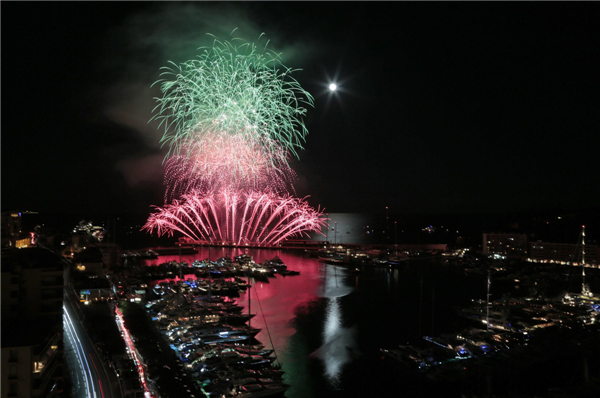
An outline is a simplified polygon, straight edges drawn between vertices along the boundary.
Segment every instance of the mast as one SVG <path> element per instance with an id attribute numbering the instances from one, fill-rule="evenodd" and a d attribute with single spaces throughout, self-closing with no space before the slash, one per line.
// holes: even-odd
<path id="1" fill-rule="evenodd" d="M 435 298 L 435 284 L 432 288 L 432 307 L 431 330 L 431 334 L 433 337 L 434 333 L 434 320 L 435 314 L 434 310 Z"/>
<path id="2" fill-rule="evenodd" d="M 337 221 L 335 221 L 334 224 L 334 246 L 338 245 L 337 244 Z"/>
<path id="3" fill-rule="evenodd" d="M 397 241 L 397 221 L 394 222 L 395 230 L 395 253 L 396 257 L 398 256 L 398 252 L 397 247 L 398 246 Z M 398 261 L 398 258 L 396 258 L 396 261 Z"/>
<path id="4" fill-rule="evenodd" d="M 585 281 L 585 225 L 582 225 L 582 294 L 586 294 Z"/>
<path id="5" fill-rule="evenodd" d="M 489 333 L 489 305 L 490 293 L 491 273 L 491 269 L 489 269 L 488 272 L 487 288 L 486 305 L 486 332 Z"/>
<path id="6" fill-rule="evenodd" d="M 250 273 L 249 268 L 247 268 L 248 282 L 248 287 L 247 285 L 248 293 L 248 307 L 249 311 L 248 312 L 249 316 L 248 323 L 248 345 L 250 356 L 252 355 L 251 344 L 251 292 L 250 277 Z"/>
<path id="7" fill-rule="evenodd" d="M 209 275 L 208 273 L 209 281 L 209 303 L 212 303 L 212 277 L 211 272 L 212 266 L 210 258 L 211 258 L 210 253 L 210 242 L 209 240 L 208 253 L 208 263 Z"/>
<path id="8" fill-rule="evenodd" d="M 423 278 L 421 275 L 420 286 L 420 296 L 419 315 L 419 338 L 422 338 L 422 305 L 423 285 Z"/>
<path id="9" fill-rule="evenodd" d="M 389 244 L 389 208 L 390 207 L 386 206 L 386 239 L 386 244 Z"/>

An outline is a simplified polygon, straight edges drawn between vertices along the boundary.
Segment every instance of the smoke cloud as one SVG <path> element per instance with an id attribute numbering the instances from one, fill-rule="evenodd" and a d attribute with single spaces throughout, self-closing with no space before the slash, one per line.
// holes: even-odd
<path id="1" fill-rule="evenodd" d="M 223 40 L 236 37 L 256 43 L 261 34 L 266 33 L 259 43 L 266 44 L 269 39 L 268 47 L 281 54 L 284 63 L 293 67 L 307 64 L 307 58 L 316 54 L 316 50 L 297 38 L 289 38 L 289 32 L 277 31 L 271 26 L 260 26 L 252 12 L 231 3 L 154 3 L 125 19 L 121 24 L 108 31 L 105 40 L 106 44 L 104 62 L 100 67 L 113 77 L 109 83 L 99 89 L 104 95 L 103 115 L 115 124 L 135 133 L 139 142 L 139 152 L 128 153 L 128 158 L 117 163 L 116 168 L 121 171 L 129 184 L 134 185 L 143 180 L 162 182 L 162 169 L 157 168 L 157 159 L 163 160 L 167 148 L 161 148 L 159 141 L 164 131 L 162 125 L 159 130 L 157 121 L 148 122 L 156 105 L 154 98 L 160 96 L 159 85 L 151 86 L 160 76 L 160 67 L 167 65 L 168 60 L 178 63 L 194 58 L 199 52 L 198 47 L 211 45 L 214 39 L 209 33 Z M 153 171 L 159 173 L 152 178 Z"/>

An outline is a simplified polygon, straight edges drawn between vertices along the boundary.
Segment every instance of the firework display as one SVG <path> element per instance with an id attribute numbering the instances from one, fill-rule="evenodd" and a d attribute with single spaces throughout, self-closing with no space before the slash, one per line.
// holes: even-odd
<path id="1" fill-rule="evenodd" d="M 240 189 L 268 190 L 282 194 L 292 191 L 295 174 L 287 164 L 288 152 L 283 148 L 279 151 L 274 153 L 275 159 L 271 160 L 265 158 L 263 153 L 258 149 L 255 141 L 249 140 L 242 136 L 229 134 L 221 132 L 208 135 L 200 145 L 194 146 L 179 155 L 173 156 L 167 160 L 165 170 L 165 183 L 167 187 L 165 199 L 170 200 L 192 190 L 217 190 L 224 187 Z M 272 167 L 275 163 L 279 167 Z"/>
<path id="2" fill-rule="evenodd" d="M 211 192 L 193 191 L 163 208 L 157 208 L 157 212 L 151 215 L 144 228 L 149 232 L 156 232 L 160 235 L 165 234 L 171 236 L 176 231 L 195 241 L 205 240 L 223 242 L 239 245 L 254 243 L 262 245 L 275 245 L 292 236 L 303 235 L 308 236 L 308 231 L 320 231 L 323 221 L 319 216 L 323 213 L 313 208 L 301 199 L 289 196 L 281 196 L 266 192 L 247 192 L 229 189 L 223 189 L 217 193 Z"/>
<path id="3" fill-rule="evenodd" d="M 192 240 L 239 244 L 278 245 L 282 240 L 295 236 L 307 235 L 311 231 L 319 233 L 326 221 L 321 210 L 315 210 L 305 200 L 291 196 L 295 174 L 289 166 L 289 159 L 297 154 L 307 134 L 302 118 L 306 113 L 305 105 L 313 106 L 313 98 L 290 75 L 295 71 L 282 65 L 279 55 L 264 47 L 234 39 L 238 45 L 215 39 L 212 47 L 201 47 L 202 52 L 197 59 L 166 67 L 159 80 L 162 96 L 158 101 L 153 119 L 158 120 L 165 131 L 161 141 L 169 150 L 165 164 L 165 205 L 150 216 L 143 229 L 151 233 L 172 236 L 176 231 Z"/>
<path id="4" fill-rule="evenodd" d="M 296 156 L 296 149 L 300 149 L 307 133 L 302 118 L 307 113 L 303 105 L 313 106 L 313 97 L 290 75 L 295 71 L 284 66 L 278 54 L 264 47 L 262 51 L 254 44 L 235 39 L 237 46 L 227 41 L 220 42 L 216 37 L 212 47 L 201 47 L 202 52 L 196 59 L 162 68 L 161 79 L 154 84 L 160 83 L 163 98 L 155 98 L 158 102 L 153 119 L 159 120 L 165 131 L 161 141 L 170 146 L 170 154 L 179 154 L 181 150 L 196 145 L 202 145 L 207 135 L 221 131 L 234 135 L 240 135 L 257 143 L 266 159 L 275 160 L 282 146 Z"/>

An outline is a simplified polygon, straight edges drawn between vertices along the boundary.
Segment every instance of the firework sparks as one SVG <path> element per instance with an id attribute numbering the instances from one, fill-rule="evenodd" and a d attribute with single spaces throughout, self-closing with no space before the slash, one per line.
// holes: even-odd
<path id="1" fill-rule="evenodd" d="M 161 141 L 170 146 L 170 154 L 178 154 L 187 147 L 201 144 L 214 131 L 244 136 L 246 141 L 255 141 L 266 159 L 278 159 L 276 153 L 283 148 L 297 156 L 296 149 L 301 149 L 307 130 L 302 119 L 306 114 L 305 105 L 313 106 L 313 97 L 290 75 L 295 71 L 281 64 L 280 55 L 268 49 L 266 43 L 262 51 L 254 44 L 234 39 L 238 45 L 216 39 L 212 47 L 201 47 L 202 52 L 197 59 L 163 68 L 162 79 L 158 80 L 163 94 L 162 98 L 155 98 L 158 102 L 153 119 L 160 120 L 160 125 L 164 124 L 165 132 Z"/>
<path id="2" fill-rule="evenodd" d="M 241 136 L 222 133 L 214 133 L 206 136 L 202 143 L 191 148 L 184 154 L 177 156 L 173 156 L 167 161 L 165 171 L 165 183 L 167 187 L 164 200 L 168 201 L 192 190 L 217 190 L 224 187 L 239 189 L 247 189 L 260 190 L 268 189 L 282 194 L 293 189 L 295 174 L 287 164 L 288 153 L 284 148 L 275 153 L 276 159 L 270 161 L 266 159 L 257 147 L 256 141 L 248 141 Z"/>
<path id="3" fill-rule="evenodd" d="M 304 235 L 308 236 L 309 232 L 320 232 L 326 221 L 321 210 L 315 210 L 305 200 L 289 196 L 281 196 L 268 191 L 243 191 L 223 188 L 220 192 L 209 192 L 193 191 L 163 208 L 156 208 L 157 212 L 152 214 L 142 229 L 151 233 L 155 232 L 160 236 L 165 235 L 172 236 L 175 231 L 195 241 L 214 241 L 241 244 L 276 245 L 287 238 Z"/>
<path id="4" fill-rule="evenodd" d="M 290 75 L 295 71 L 282 65 L 279 55 L 268 49 L 266 44 L 261 51 L 255 44 L 240 41 L 238 46 L 215 38 L 213 47 L 204 48 L 197 59 L 165 68 L 159 81 L 163 96 L 159 98 L 154 117 L 166 130 L 160 142 L 169 146 L 166 163 L 165 182 L 167 187 L 164 206 L 151 215 L 142 230 L 170 236 L 177 232 L 193 240 L 237 244 L 277 245 L 286 239 L 314 232 L 319 233 L 326 222 L 321 210 L 315 210 L 305 200 L 289 196 L 296 175 L 289 166 L 289 160 L 301 148 L 307 132 L 302 119 L 306 114 L 305 105 L 313 106 L 313 97 Z"/>

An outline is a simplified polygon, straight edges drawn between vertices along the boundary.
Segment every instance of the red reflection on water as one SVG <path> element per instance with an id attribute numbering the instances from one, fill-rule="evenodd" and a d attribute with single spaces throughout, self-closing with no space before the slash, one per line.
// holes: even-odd
<path id="1" fill-rule="evenodd" d="M 154 266 L 173 261 L 175 262 L 179 262 L 179 255 L 162 255 L 157 259 L 151 259 L 143 260 L 144 264 L 151 266 Z M 190 263 L 197 259 L 202 260 L 208 258 L 208 256 L 203 257 L 195 254 L 191 255 L 182 254 L 181 261 L 185 262 Z M 211 255 L 211 259 L 214 260 L 217 258 Z"/>
<path id="2" fill-rule="evenodd" d="M 249 254 L 255 262 L 259 263 L 279 256 L 290 270 L 300 271 L 300 275 L 294 276 L 285 276 L 278 275 L 273 278 L 269 278 L 269 282 L 251 281 L 253 288 L 246 291 L 240 291 L 240 296 L 235 300 L 248 311 L 248 295 L 251 291 L 250 311 L 257 314 L 251 321 L 251 326 L 263 329 L 256 337 L 266 347 L 271 347 L 265 319 L 267 323 L 275 350 L 284 359 L 289 337 L 295 333 L 295 329 L 289 325 L 294 316 L 295 308 L 312 300 L 318 296 L 322 282 L 322 272 L 318 270 L 324 266 L 318 259 L 309 257 L 300 251 L 284 251 L 269 249 L 238 249 L 213 247 L 210 251 L 211 261 L 221 257 L 234 257 L 243 254 Z M 182 255 L 180 260 L 190 263 L 196 260 L 208 259 L 208 248 L 201 247 L 196 255 Z M 172 261 L 179 262 L 179 255 L 166 255 L 153 260 L 143 260 L 146 265 L 157 265 Z M 195 275 L 184 275 L 184 279 L 196 279 Z"/>

